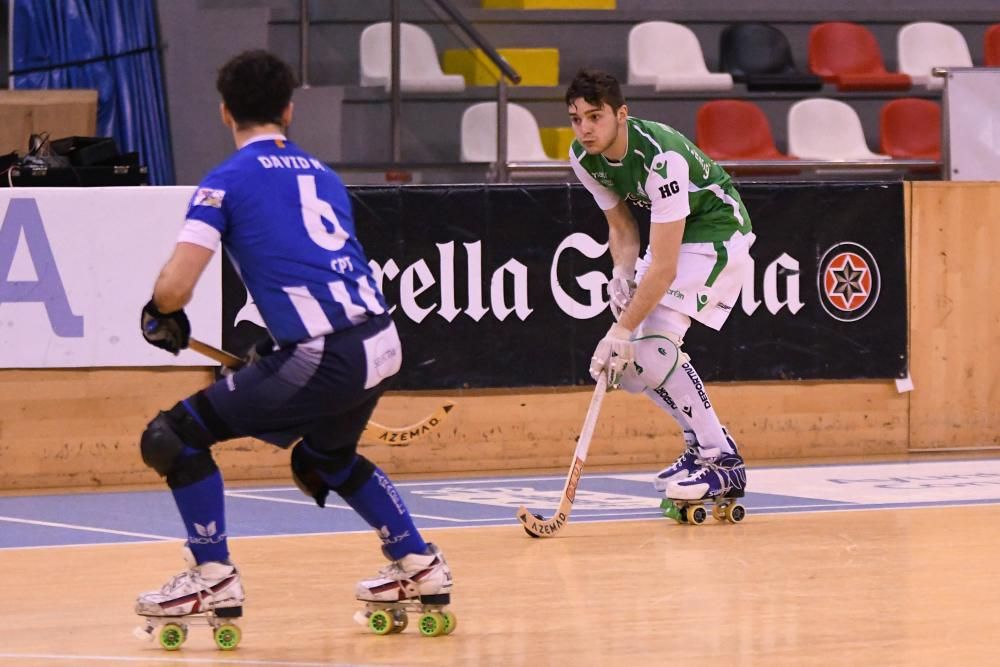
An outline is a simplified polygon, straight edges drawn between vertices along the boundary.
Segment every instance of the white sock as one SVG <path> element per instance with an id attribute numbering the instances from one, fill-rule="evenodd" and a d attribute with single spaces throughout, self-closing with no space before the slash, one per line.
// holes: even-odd
<path id="1" fill-rule="evenodd" d="M 690 361 L 686 361 L 673 372 L 661 388 L 655 392 L 649 389 L 646 393 L 659 405 L 663 406 L 681 425 L 683 429 L 693 431 L 697 438 L 702 454 L 707 450 L 717 450 L 723 453 L 735 453 L 725 434 L 701 380 Z M 669 409 L 668 399 L 675 405 L 677 409 Z"/>

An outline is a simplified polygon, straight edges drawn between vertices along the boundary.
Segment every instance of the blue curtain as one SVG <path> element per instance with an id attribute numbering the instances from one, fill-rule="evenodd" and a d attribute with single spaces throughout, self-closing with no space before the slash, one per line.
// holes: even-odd
<path id="1" fill-rule="evenodd" d="M 121 151 L 138 151 L 141 163 L 149 167 L 151 184 L 174 184 L 174 174 L 158 41 L 155 0 L 13 0 L 11 80 L 15 89 L 94 88 L 99 92 L 97 135 L 113 136 Z"/>

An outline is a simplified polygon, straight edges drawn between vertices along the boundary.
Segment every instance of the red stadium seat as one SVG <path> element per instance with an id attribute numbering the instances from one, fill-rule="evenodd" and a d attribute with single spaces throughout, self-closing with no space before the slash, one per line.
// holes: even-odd
<path id="1" fill-rule="evenodd" d="M 753 102 L 734 100 L 717 100 L 706 103 L 699 108 L 696 115 L 696 143 L 710 158 L 722 160 L 785 160 L 794 158 L 779 151 L 775 145 L 769 121 L 762 110 Z"/>
<path id="2" fill-rule="evenodd" d="M 988 67 L 1000 67 L 1000 23 L 993 25 L 986 30 L 984 41 L 984 64 Z"/>
<path id="3" fill-rule="evenodd" d="M 809 64 L 811 70 L 828 82 L 834 84 L 841 90 L 904 90 L 910 88 L 912 83 L 908 75 L 888 72 L 884 66 L 880 49 L 874 35 L 866 28 L 858 24 L 843 22 L 826 22 L 814 26 L 810 32 L 808 44 Z"/>
<path id="4" fill-rule="evenodd" d="M 881 151 L 898 159 L 941 159 L 941 113 L 939 104 L 929 100 L 910 98 L 904 98 L 890 101 L 883 106 L 880 115 L 880 139 Z"/>

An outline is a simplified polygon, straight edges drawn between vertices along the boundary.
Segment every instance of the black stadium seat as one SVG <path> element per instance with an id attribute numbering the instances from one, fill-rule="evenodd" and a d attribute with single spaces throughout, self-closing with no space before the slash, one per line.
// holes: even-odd
<path id="1" fill-rule="evenodd" d="M 790 45 L 785 35 L 776 27 L 763 23 L 752 22 L 733 24 L 725 28 L 720 37 L 720 69 L 731 74 L 735 82 L 745 83 L 749 91 L 816 91 L 822 88 L 823 82 L 820 77 L 797 70 L 793 59 Z"/>

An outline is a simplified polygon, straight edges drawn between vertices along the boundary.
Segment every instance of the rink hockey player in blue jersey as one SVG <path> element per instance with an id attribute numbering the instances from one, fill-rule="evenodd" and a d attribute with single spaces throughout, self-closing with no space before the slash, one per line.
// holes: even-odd
<path id="1" fill-rule="evenodd" d="M 186 528 L 189 567 L 159 589 L 139 596 L 135 611 L 148 619 L 147 634 L 160 627 L 160 642 L 167 648 L 177 648 L 188 633 L 182 619 L 196 615 L 213 626 L 219 648 L 233 648 L 240 638 L 233 620 L 241 616 L 245 596 L 241 577 L 228 552 L 223 480 L 210 450 L 215 443 L 248 435 L 291 450 L 291 472 L 296 485 L 322 507 L 332 491 L 376 530 L 389 563 L 375 578 L 359 582 L 355 594 L 367 607 L 355 617 L 380 634 L 405 627 L 407 609 L 421 612 L 420 631 L 432 635 L 453 630 L 455 618 L 445 608 L 450 601 L 452 574 L 439 549 L 423 540 L 399 494 L 385 473 L 355 450 L 359 439 L 390 379 L 401 369 L 402 351 L 397 331 L 355 232 L 348 192 L 334 171 L 287 139 L 283 132 L 292 120 L 294 76 L 287 64 L 265 51 L 250 51 L 233 58 L 218 73 L 222 121 L 231 130 L 238 151 L 204 177 L 190 201 L 185 224 L 172 255 L 157 278 L 151 299 L 142 309 L 142 333 L 149 343 L 175 354 L 189 345 L 190 327 L 184 309 L 201 274 L 220 245 L 225 246 L 261 314 L 271 339 L 255 361 L 156 415 L 140 438 L 142 460 L 166 479 Z"/>

